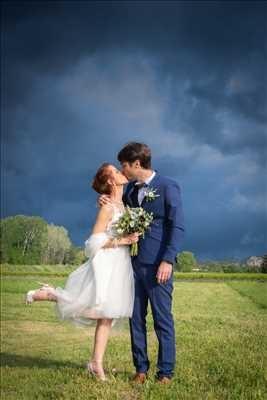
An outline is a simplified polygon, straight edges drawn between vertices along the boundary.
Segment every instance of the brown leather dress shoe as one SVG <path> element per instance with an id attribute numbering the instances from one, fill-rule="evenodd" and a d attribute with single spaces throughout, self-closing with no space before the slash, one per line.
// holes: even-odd
<path id="1" fill-rule="evenodd" d="M 171 378 L 170 378 L 166 376 L 161 376 L 163 377 L 157 377 L 156 379 L 159 384 L 170 384 L 171 382 Z"/>
<path id="2" fill-rule="evenodd" d="M 137 372 L 133 377 L 131 380 L 132 383 L 140 384 L 144 384 L 145 381 L 147 377 L 147 373 Z"/>

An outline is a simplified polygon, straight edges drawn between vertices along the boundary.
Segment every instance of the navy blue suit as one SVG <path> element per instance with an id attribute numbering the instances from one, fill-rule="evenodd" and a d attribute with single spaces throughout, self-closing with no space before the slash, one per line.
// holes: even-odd
<path id="1" fill-rule="evenodd" d="M 133 360 L 137 372 L 147 372 L 150 365 L 147 352 L 146 318 L 149 299 L 154 322 L 154 327 L 159 343 L 158 360 L 157 364 L 158 370 L 157 376 L 172 376 L 175 363 L 175 335 L 172 311 L 173 271 L 166 284 L 157 283 L 156 276 L 159 265 L 163 260 L 173 264 L 184 236 L 184 219 L 179 185 L 174 180 L 161 176 L 158 172 L 149 184 L 151 188 L 156 189 L 157 197 L 149 203 L 144 197 L 141 206 L 149 212 L 153 212 L 154 218 L 150 228 L 146 232 L 144 238 L 140 238 L 138 248 L 138 255 L 132 258 L 135 281 L 135 298 L 133 314 L 130 320 L 130 326 Z M 135 185 L 136 181 L 128 183 L 123 199 L 124 203 L 132 207 L 139 207 L 138 200 L 138 189 Z"/>

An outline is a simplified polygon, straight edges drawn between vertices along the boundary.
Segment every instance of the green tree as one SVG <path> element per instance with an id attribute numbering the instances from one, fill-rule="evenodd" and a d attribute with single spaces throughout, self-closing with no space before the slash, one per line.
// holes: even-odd
<path id="1" fill-rule="evenodd" d="M 193 269 L 197 267 L 197 262 L 192 252 L 184 251 L 182 252 L 177 254 L 176 259 L 176 263 L 175 267 L 177 271 L 182 272 L 189 272 L 193 270 Z"/>
<path id="2" fill-rule="evenodd" d="M 66 254 L 64 261 L 64 263 L 69 264 L 76 265 L 80 265 L 84 263 L 87 259 L 87 258 L 85 255 L 84 248 L 72 245 L 71 247 Z"/>
<path id="3" fill-rule="evenodd" d="M 47 226 L 47 230 L 42 242 L 42 255 L 41 259 L 42 263 L 49 264 L 62 264 L 65 260 L 69 251 L 70 251 L 72 244 L 68 235 L 68 231 L 63 227 L 52 224 Z"/>
<path id="4" fill-rule="evenodd" d="M 46 230 L 46 221 L 39 217 L 31 217 L 22 215 L 18 215 L 13 217 L 8 217 L 1 220 L 1 261 L 16 264 L 34 264 L 40 262 L 42 240 Z"/>
<path id="5" fill-rule="evenodd" d="M 26 216 L 22 215 L 10 217 L 0 220 L 1 223 L 0 228 L 0 254 L 2 263 L 19 264 L 42 264 L 40 263 L 56 264 L 67 263 L 71 259 L 73 264 L 83 259 L 79 251 L 82 249 L 74 247 L 69 238 L 67 230 L 61 226 L 49 225 L 46 221 L 39 217 Z"/>
<path id="6" fill-rule="evenodd" d="M 263 255 L 263 262 L 261 268 L 261 272 L 263 273 L 267 273 L 267 254 Z"/>

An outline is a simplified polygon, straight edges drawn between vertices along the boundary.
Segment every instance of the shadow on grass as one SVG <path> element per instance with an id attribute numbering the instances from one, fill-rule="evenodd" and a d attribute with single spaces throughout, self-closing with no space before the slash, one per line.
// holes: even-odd
<path id="1" fill-rule="evenodd" d="M 33 357 L 14 354 L 4 352 L 0 354 L 1 358 L 0 367 L 27 368 L 42 368 L 46 369 L 71 368 L 79 370 L 86 370 L 86 363 L 80 364 L 68 361 L 61 361 L 50 359 L 45 359 L 38 357 Z M 130 380 L 133 374 L 128 371 L 114 369 L 109 371 L 105 369 L 105 372 L 111 375 L 115 378 L 119 378 L 123 379 Z"/>
<path id="2" fill-rule="evenodd" d="M 7 366 L 8 367 L 15 367 L 19 368 L 23 367 L 32 368 L 38 367 L 43 368 L 60 368 L 64 367 L 68 368 L 83 369 L 85 368 L 85 364 L 80 364 L 68 361 L 62 361 L 47 359 L 36 357 L 26 356 L 8 353 L 1 353 L 1 360 L 0 365 L 3 367 Z"/>

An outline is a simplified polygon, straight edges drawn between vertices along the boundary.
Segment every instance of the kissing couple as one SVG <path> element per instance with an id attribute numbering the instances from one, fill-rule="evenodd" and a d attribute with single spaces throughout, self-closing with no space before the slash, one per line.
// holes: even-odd
<path id="1" fill-rule="evenodd" d="M 43 284 L 39 289 L 28 291 L 25 303 L 30 304 L 34 301 L 54 301 L 56 310 L 60 318 L 73 321 L 74 323 L 85 324 L 95 321 L 96 325 L 92 355 L 87 365 L 88 371 L 100 380 L 107 380 L 103 366 L 103 359 L 110 331 L 115 323 L 121 318 L 129 317 L 132 357 L 136 371 L 131 380 L 141 384 L 147 379 L 150 363 L 147 352 L 147 341 L 146 318 L 149 300 L 151 306 L 154 328 L 158 341 L 158 354 L 156 380 L 162 384 L 169 384 L 173 375 L 176 357 L 174 319 L 172 313 L 173 266 L 184 236 L 184 220 L 180 188 L 177 182 L 159 174 L 158 170 L 153 170 L 151 164 L 151 150 L 146 144 L 130 142 L 121 149 L 117 157 L 121 167 L 121 171 L 111 164 L 105 163 L 97 171 L 92 184 L 93 189 L 100 194 L 98 201 L 99 211 L 91 234 L 85 243 L 85 254 L 88 260 L 69 275 L 64 288 Z M 154 216 L 150 226 L 141 237 L 140 232 L 135 232 L 119 235 L 116 225 L 126 212 L 140 208 Z M 130 246 L 138 243 L 138 253 L 131 256 Z"/>

